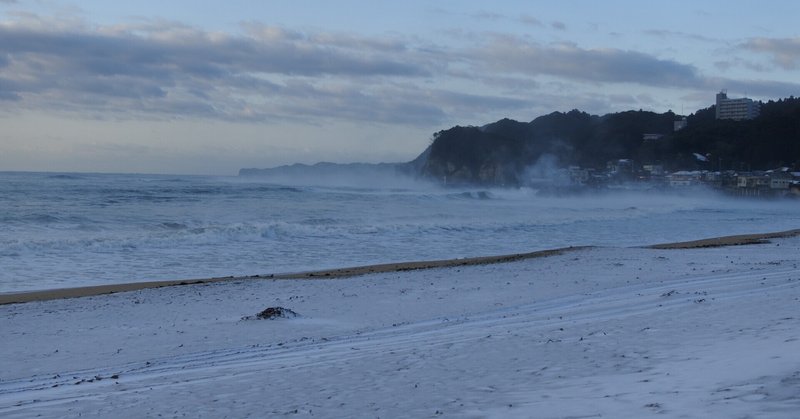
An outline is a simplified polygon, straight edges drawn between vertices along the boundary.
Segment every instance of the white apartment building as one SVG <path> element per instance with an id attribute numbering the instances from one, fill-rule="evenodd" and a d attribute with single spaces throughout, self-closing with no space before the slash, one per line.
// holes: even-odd
<path id="1" fill-rule="evenodd" d="M 723 90 L 716 95 L 716 119 L 730 119 L 737 120 L 752 119 L 756 117 L 760 114 L 760 104 L 748 98 L 728 99 L 726 90 Z"/>

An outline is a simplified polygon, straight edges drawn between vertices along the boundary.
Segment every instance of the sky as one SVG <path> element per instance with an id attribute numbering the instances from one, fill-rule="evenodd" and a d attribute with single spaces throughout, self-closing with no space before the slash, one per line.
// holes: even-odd
<path id="1" fill-rule="evenodd" d="M 729 97 L 747 97 L 764 101 L 800 95 L 800 34 L 795 20 L 800 14 L 798 1 L 503 1 L 295 1 L 232 0 L 213 2 L 173 0 L 122 2 L 94 0 L 0 0 L 0 171 L 51 171 L 235 175 L 241 167 L 268 167 L 299 162 L 398 162 L 411 160 L 426 148 L 435 132 L 457 125 L 482 125 L 506 117 L 526 122 L 555 111 L 578 109 L 597 115 L 634 109 L 688 114 L 711 105 L 718 90 L 727 89 Z"/>

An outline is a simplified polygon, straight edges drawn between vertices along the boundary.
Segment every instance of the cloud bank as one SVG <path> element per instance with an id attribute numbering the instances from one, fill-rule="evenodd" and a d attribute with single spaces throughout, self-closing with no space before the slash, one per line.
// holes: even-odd
<path id="1" fill-rule="evenodd" d="M 800 62 L 800 37 L 795 38 L 784 38 L 780 39 L 758 38 L 749 40 L 740 46 L 745 49 L 755 52 L 766 54 L 771 56 L 774 63 L 784 69 L 789 70 L 793 70 L 797 69 Z"/>
<path id="2" fill-rule="evenodd" d="M 596 87 L 635 84 L 648 88 L 711 91 L 726 87 L 765 96 L 781 96 L 798 91 L 798 84 L 765 80 L 737 80 L 706 75 L 694 65 L 638 51 L 609 48 L 584 48 L 569 42 L 547 43 L 501 34 L 468 33 L 460 43 L 439 44 L 406 36 L 369 37 L 351 33 L 305 32 L 253 22 L 242 23 L 239 33 L 213 32 L 169 21 L 146 21 L 121 25 L 93 25 L 83 21 L 51 19 L 21 14 L 0 24 L 0 111 L 37 110 L 80 113 L 88 116 L 123 118 L 212 118 L 236 121 L 304 121 L 326 119 L 432 126 L 460 119 L 477 119 L 487 113 L 536 108 L 564 102 L 555 98 L 544 79 Z M 758 39 L 743 42 L 741 49 L 768 55 L 784 69 L 795 69 L 800 61 L 800 42 L 796 39 Z M 573 98 L 575 104 L 594 103 L 605 107 L 623 97 L 626 106 L 634 96 L 611 93 L 600 99 L 596 92 Z M 527 25 L 546 26 L 534 17 L 524 16 L 519 20 Z M 550 29 L 568 31 L 566 24 L 553 22 Z M 500 15 L 482 14 L 477 19 L 501 19 Z"/>
<path id="3" fill-rule="evenodd" d="M 636 83 L 644 85 L 661 87 L 668 86 L 695 86 L 699 84 L 699 77 L 696 67 L 668 60 L 659 59 L 644 53 L 614 49 L 583 49 L 571 43 L 543 45 L 505 36 L 497 36 L 490 42 L 473 51 L 471 55 L 472 60 L 494 70 L 529 75 L 550 75 L 580 81 L 622 83 Z"/>

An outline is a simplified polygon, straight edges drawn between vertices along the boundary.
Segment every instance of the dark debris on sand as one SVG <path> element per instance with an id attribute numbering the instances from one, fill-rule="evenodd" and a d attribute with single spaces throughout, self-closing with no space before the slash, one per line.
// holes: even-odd
<path id="1" fill-rule="evenodd" d="M 295 312 L 293 310 L 281 307 L 268 307 L 254 316 L 249 316 L 243 317 L 243 320 L 272 320 L 282 318 L 292 318 L 300 316 Z"/>

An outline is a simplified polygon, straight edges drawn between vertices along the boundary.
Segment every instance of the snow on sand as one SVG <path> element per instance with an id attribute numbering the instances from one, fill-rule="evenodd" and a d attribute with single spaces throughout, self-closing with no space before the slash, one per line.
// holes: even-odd
<path id="1" fill-rule="evenodd" d="M 245 280 L 142 290 L 108 295 L 0 306 L 4 342 L 0 347 L 0 416 L 5 417 L 285 417 L 465 417 L 469 418 L 666 417 L 747 417 L 796 418 L 800 405 L 800 236 L 741 246 L 674 250 L 598 248 L 577 250 L 549 257 L 507 263 L 376 274 L 345 278 L 305 280 Z M 301 316 L 271 320 L 242 319 L 274 306 L 289 308 Z"/>

